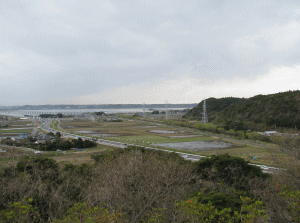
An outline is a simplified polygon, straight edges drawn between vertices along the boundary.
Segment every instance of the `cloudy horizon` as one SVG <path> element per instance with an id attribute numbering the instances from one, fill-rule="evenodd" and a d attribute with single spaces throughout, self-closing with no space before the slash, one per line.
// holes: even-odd
<path id="1" fill-rule="evenodd" d="M 300 2 L 292 0 L 282 1 L 255 1 L 244 2 L 233 0 L 224 1 L 216 0 L 172 0 L 112 1 L 78 0 L 5 0 L 0 2 L 0 22 L 2 29 L 0 36 L 0 105 L 51 104 L 162 104 L 166 101 L 173 104 L 182 103 L 198 103 L 205 98 L 240 97 L 248 98 L 260 94 L 270 94 L 292 90 L 300 90 Z"/>

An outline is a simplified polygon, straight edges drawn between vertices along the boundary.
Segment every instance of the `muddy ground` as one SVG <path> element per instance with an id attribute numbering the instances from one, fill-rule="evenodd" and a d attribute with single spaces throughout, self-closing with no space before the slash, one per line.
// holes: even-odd
<path id="1" fill-rule="evenodd" d="M 205 151 L 221 149 L 236 147 L 238 147 L 237 145 L 230 143 L 214 140 L 210 141 L 200 141 L 188 142 L 168 143 L 163 143 L 155 144 L 155 145 L 164 147 L 169 148 L 181 150 L 192 151 Z"/>

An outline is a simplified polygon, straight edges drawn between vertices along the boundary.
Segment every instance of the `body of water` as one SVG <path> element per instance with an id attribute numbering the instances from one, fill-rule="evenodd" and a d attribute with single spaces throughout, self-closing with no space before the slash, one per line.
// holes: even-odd
<path id="1" fill-rule="evenodd" d="M 85 113 L 104 112 L 108 114 L 125 113 L 131 114 L 138 113 L 143 113 L 144 109 L 142 108 L 134 108 L 130 109 L 59 109 L 39 110 L 22 110 L 8 111 L 10 112 L 4 111 L 0 111 L 0 115 L 18 116 L 22 117 L 25 115 L 37 116 L 40 114 L 56 114 L 60 113 L 65 114 L 71 114 L 76 115 Z M 150 110 L 145 108 L 145 112 L 151 112 L 154 110 L 162 111 L 166 111 L 166 109 L 160 108 L 156 108 L 158 109 L 153 109 Z M 170 108 L 172 109 L 167 109 L 170 110 L 182 110 L 187 108 Z"/>

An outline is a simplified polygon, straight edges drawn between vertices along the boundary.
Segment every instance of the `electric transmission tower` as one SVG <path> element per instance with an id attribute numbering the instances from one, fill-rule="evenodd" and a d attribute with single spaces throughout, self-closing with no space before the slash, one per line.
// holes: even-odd
<path id="1" fill-rule="evenodd" d="M 165 101 L 166 107 L 166 113 L 165 111 L 166 116 L 166 120 L 168 120 L 168 101 Z"/>
<path id="2" fill-rule="evenodd" d="M 145 102 L 143 102 L 143 115 L 145 118 L 146 114 L 146 112 L 145 109 L 146 111 L 145 106 Z"/>
<path id="3" fill-rule="evenodd" d="M 208 119 L 206 105 L 206 101 L 204 98 L 203 108 L 202 119 L 202 123 L 208 123 Z"/>

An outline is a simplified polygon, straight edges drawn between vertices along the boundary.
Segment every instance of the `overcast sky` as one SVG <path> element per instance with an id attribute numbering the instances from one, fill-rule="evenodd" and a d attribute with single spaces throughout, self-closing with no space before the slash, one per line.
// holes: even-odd
<path id="1" fill-rule="evenodd" d="M 234 0 L 113 0 L 109 1 L 95 0 L 0 0 L 0 105 L 47 104 L 56 104 L 155 103 L 197 103 L 207 97 L 251 97 L 258 94 L 267 94 L 300 89 L 300 0 L 256 0 L 246 1 Z"/>

